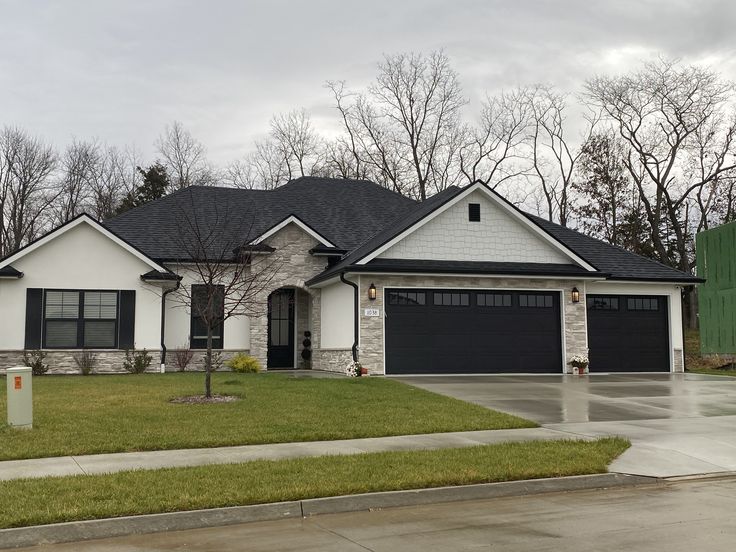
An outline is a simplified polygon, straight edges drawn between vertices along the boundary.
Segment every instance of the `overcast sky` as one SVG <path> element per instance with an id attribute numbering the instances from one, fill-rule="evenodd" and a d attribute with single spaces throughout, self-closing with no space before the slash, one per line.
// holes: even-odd
<path id="1" fill-rule="evenodd" d="M 0 124 L 16 124 L 62 147 L 73 138 L 96 138 L 114 145 L 135 144 L 152 162 L 155 139 L 167 122 L 178 120 L 206 145 L 211 161 L 223 165 L 249 151 L 254 138 L 266 133 L 271 115 L 297 107 L 307 107 L 319 129 L 329 133 L 337 128 L 330 98 L 322 83 L 329 79 L 345 79 L 351 87 L 365 86 L 375 74 L 375 66 L 384 53 L 445 49 L 459 74 L 472 108 L 485 92 L 540 82 L 555 84 L 564 91 L 578 92 L 584 79 L 597 72 L 622 72 L 659 53 L 697 63 L 708 63 L 720 69 L 726 77 L 736 80 L 736 3 L 732 0 L 607 0 L 493 1 L 327 0 L 259 1 L 251 0 L 0 0 Z"/>

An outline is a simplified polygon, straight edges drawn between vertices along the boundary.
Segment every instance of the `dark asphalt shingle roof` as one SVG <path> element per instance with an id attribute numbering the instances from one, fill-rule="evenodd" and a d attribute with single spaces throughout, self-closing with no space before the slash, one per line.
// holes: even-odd
<path id="1" fill-rule="evenodd" d="M 697 283 L 701 280 L 696 277 L 689 275 L 653 260 L 633 253 L 617 246 L 611 245 L 576 231 L 548 221 L 538 216 L 527 214 L 527 217 L 599 270 L 609 274 L 609 279 L 620 280 L 639 280 L 643 281 L 654 280 Z"/>
<path id="2" fill-rule="evenodd" d="M 182 220 L 194 220 L 209 231 L 213 247 L 227 244 L 231 249 L 248 243 L 293 214 L 338 248 L 349 251 L 343 259 L 312 280 L 317 283 L 354 266 L 356 262 L 416 223 L 464 190 L 464 188 L 451 187 L 419 204 L 369 181 L 302 177 L 272 191 L 195 186 L 131 210 L 105 223 L 108 228 L 157 261 L 185 260 L 189 256 L 181 236 L 189 231 Z M 529 214 L 523 213 L 535 224 L 611 279 L 680 282 L 695 282 L 699 280 L 677 270 Z M 570 272 L 572 265 L 543 265 L 539 262 L 536 267 L 502 266 L 509 263 L 483 263 L 474 266 L 483 272 L 497 270 L 546 270 L 550 275 Z M 411 263 L 377 259 L 357 270 L 366 270 L 369 265 L 375 270 L 410 269 Z M 442 261 L 435 265 L 424 261 L 427 271 L 433 266 L 440 272 L 451 266 Z M 412 261 L 415 267 L 422 262 Z"/>
<path id="3" fill-rule="evenodd" d="M 0 277 L 9 278 L 19 278 L 23 276 L 23 273 L 19 271 L 10 265 L 0 268 Z"/>
<path id="4" fill-rule="evenodd" d="M 272 191 L 194 186 L 121 214 L 105 223 L 107 227 L 143 251 L 153 259 L 166 260 L 184 259 L 191 248 L 181 235 L 187 232 L 189 224 L 181 221 L 187 218 L 219 233 L 219 244 L 232 248 L 248 243 L 291 215 L 296 216 L 337 247 L 352 250 L 369 236 L 374 235 L 404 213 L 417 205 L 415 201 L 399 195 L 368 181 L 302 177 Z"/>

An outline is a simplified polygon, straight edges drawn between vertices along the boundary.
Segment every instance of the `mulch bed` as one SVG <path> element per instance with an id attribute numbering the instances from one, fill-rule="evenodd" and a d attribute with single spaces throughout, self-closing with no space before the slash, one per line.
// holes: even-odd
<path id="1" fill-rule="evenodd" d="M 175 403 L 188 404 L 201 404 L 224 403 L 234 402 L 235 401 L 240 400 L 240 397 L 225 395 L 219 395 L 215 394 L 208 398 L 203 395 L 199 395 L 179 397 L 173 399 L 169 402 Z"/>

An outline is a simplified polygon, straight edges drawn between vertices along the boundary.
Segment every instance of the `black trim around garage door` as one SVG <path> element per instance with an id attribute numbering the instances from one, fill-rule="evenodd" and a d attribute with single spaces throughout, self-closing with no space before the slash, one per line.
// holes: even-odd
<path id="1" fill-rule="evenodd" d="M 670 346 L 668 305 L 667 296 L 611 295 L 587 295 L 587 315 L 590 365 L 589 372 L 670 372 Z"/>
<path id="2" fill-rule="evenodd" d="M 563 373 L 560 298 L 560 291 L 527 291 L 448 289 L 411 289 L 386 289 L 384 296 L 386 313 L 385 334 L 386 374 L 539 373 Z"/>

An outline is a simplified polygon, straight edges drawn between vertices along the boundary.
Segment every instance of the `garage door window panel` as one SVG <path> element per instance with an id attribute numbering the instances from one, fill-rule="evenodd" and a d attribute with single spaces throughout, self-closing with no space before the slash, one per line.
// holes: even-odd
<path id="1" fill-rule="evenodd" d="M 537 294 L 519 294 L 519 306 L 523 308 L 552 308 L 554 304 L 554 299 L 552 295 L 547 294 L 543 295 Z"/>
<path id="2" fill-rule="evenodd" d="M 476 298 L 476 302 L 479 307 L 512 307 L 512 295 L 508 294 L 492 293 L 493 294 L 478 292 Z"/>
<path id="3" fill-rule="evenodd" d="M 469 297 L 469 293 L 451 292 L 435 292 L 433 302 L 435 306 L 459 306 L 466 307 L 470 305 Z"/>
<path id="4" fill-rule="evenodd" d="M 426 304 L 426 292 L 408 291 L 388 291 L 388 305 L 411 305 L 422 306 Z"/>
<path id="5" fill-rule="evenodd" d="M 587 308 L 590 310 L 617 311 L 619 310 L 619 297 L 603 297 L 589 296 L 587 302 Z"/>
<path id="6" fill-rule="evenodd" d="M 629 298 L 627 301 L 627 309 L 630 311 L 655 311 L 659 310 L 659 302 L 658 298 L 654 297 L 637 297 L 633 298 Z"/>

